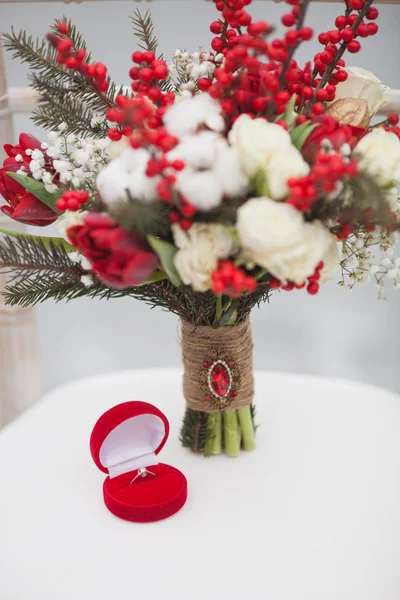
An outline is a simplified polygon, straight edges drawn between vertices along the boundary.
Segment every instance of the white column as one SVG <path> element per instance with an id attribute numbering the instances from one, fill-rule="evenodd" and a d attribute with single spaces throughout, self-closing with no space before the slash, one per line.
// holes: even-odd
<path id="1" fill-rule="evenodd" d="M 6 307 L 0 295 L 0 427 L 9 422 L 39 398 L 39 363 L 34 309 L 25 309 L 18 307 Z M 8 106 L 7 85 L 1 46 L 0 47 L 0 165 L 3 159 L 3 144 L 14 140 L 12 121 L 12 116 Z M 23 227 L 0 213 L 0 227 L 22 231 Z M 4 289 L 7 279 L 6 275 L 0 274 L 0 290 Z"/>

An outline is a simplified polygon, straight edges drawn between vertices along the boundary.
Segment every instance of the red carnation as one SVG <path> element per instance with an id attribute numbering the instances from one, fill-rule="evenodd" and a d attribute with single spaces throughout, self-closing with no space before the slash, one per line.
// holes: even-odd
<path id="1" fill-rule="evenodd" d="M 307 139 L 303 147 L 302 152 L 303 156 L 308 160 L 312 160 L 315 155 L 319 150 L 322 142 L 327 139 L 332 145 L 334 150 L 339 150 L 344 143 L 348 143 L 352 148 L 364 136 L 367 130 L 363 128 L 350 125 L 341 125 L 334 117 L 323 115 L 315 118 L 312 122 L 318 124 Z"/>
<path id="2" fill-rule="evenodd" d="M 158 261 L 157 256 L 152 252 L 144 239 L 135 233 L 129 233 L 122 229 L 114 219 L 106 215 L 95 213 L 90 213 L 84 217 L 84 224 L 70 227 L 67 231 L 71 243 L 85 256 L 91 261 L 93 270 L 102 281 L 111 287 L 120 289 L 141 284 L 150 277 L 156 270 Z"/>
<path id="3" fill-rule="evenodd" d="M 34 137 L 26 133 L 22 133 L 19 138 L 19 144 L 14 146 L 10 144 L 5 144 L 4 149 L 8 156 L 3 162 L 3 166 L 0 170 L 0 193 L 8 204 L 0 207 L 1 211 L 12 219 L 29 225 L 44 226 L 51 224 L 57 219 L 57 214 L 50 208 L 43 203 L 6 173 L 19 171 L 23 165 L 28 176 L 29 173 L 29 165 L 31 161 L 31 157 L 26 154 L 26 150 L 33 150 L 41 148 L 41 142 Z M 22 163 L 16 160 L 17 155 L 21 155 Z"/>

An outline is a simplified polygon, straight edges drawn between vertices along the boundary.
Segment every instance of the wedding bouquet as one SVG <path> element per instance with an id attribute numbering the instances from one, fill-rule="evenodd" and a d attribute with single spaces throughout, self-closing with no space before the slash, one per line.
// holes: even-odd
<path id="1" fill-rule="evenodd" d="M 207 455 L 225 452 L 232 456 L 255 447 L 251 332 L 248 320 L 250 310 L 276 291 L 316 294 L 322 284 L 337 273 L 344 288 L 375 278 L 379 295 L 383 297 L 385 277 L 400 287 L 400 259 L 391 257 L 396 241 L 400 208 L 396 186 L 400 180 L 400 132 L 398 115 L 389 115 L 384 121 L 371 124 L 371 119 L 384 103 L 385 86 L 369 71 L 345 66 L 344 53 L 357 54 L 363 40 L 378 33 L 378 11 L 371 0 L 347 0 L 330 30 L 319 33 L 320 51 L 302 67 L 294 58 L 298 46 L 314 37 L 312 29 L 304 24 L 309 0 L 289 0 L 289 11 L 281 17 L 286 32 L 279 38 L 268 21 L 254 21 L 247 9 L 252 0 L 214 0 L 217 18 L 211 25 L 211 50 L 176 50 L 170 65 L 160 56 L 150 14 L 135 11 L 132 25 L 140 47 L 132 53 L 131 86 L 118 88 L 110 79 L 105 64 L 92 60 L 83 38 L 66 18 L 56 22 L 45 42 L 36 42 L 24 32 L 4 34 L 4 46 L 31 68 L 31 85 L 39 92 L 39 104 L 33 118 L 36 124 L 50 130 L 46 142 L 22 133 L 17 145 L 6 144 L 7 157 L 0 172 L 0 191 L 6 203 L 0 209 L 12 219 L 39 227 L 56 223 L 61 233 L 58 238 L 6 232 L 0 243 L 0 267 L 12 272 L 5 294 L 6 303 L 27 306 L 49 299 L 68 300 L 84 296 L 112 298 L 129 296 L 173 312 L 181 318 L 186 410 L 181 436 L 184 446 Z"/>

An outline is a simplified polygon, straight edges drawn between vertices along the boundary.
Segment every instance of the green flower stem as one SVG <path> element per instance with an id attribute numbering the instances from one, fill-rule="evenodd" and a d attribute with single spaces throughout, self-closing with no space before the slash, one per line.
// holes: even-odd
<path id="1" fill-rule="evenodd" d="M 239 425 L 237 415 L 235 410 L 224 410 L 223 413 L 224 437 L 225 452 L 228 456 L 235 457 L 240 454 L 241 440 Z"/>
<path id="2" fill-rule="evenodd" d="M 217 434 L 217 430 L 216 413 L 209 413 L 207 419 L 207 439 L 204 448 L 204 456 L 208 457 L 212 454 L 214 441 Z"/>
<path id="3" fill-rule="evenodd" d="M 212 451 L 212 455 L 218 455 L 222 453 L 222 414 L 219 410 L 218 412 L 214 413 L 215 417 L 215 436 L 213 440 Z"/>
<path id="4" fill-rule="evenodd" d="M 255 434 L 252 416 L 251 417 L 251 412 L 250 405 L 237 409 L 237 413 L 241 430 L 243 448 L 248 451 L 253 451 L 256 449 Z"/>

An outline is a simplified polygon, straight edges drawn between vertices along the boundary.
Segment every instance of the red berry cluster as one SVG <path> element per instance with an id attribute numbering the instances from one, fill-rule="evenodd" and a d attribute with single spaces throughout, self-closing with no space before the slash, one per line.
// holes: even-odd
<path id="1" fill-rule="evenodd" d="M 341 58 L 345 50 L 351 53 L 357 53 L 361 48 L 360 42 L 357 38 L 365 38 L 376 34 L 379 26 L 373 21 L 378 17 L 379 11 L 374 7 L 367 7 L 366 0 L 348 0 L 346 14 L 338 16 L 335 21 L 335 28 L 329 31 L 321 32 L 318 37 L 319 41 L 325 48 L 314 56 L 314 65 L 311 85 L 304 89 L 302 94 L 304 99 L 311 103 L 316 102 L 334 101 L 335 97 L 335 87 L 340 83 L 346 80 L 348 76 L 344 69 L 345 63 Z"/>
<path id="2" fill-rule="evenodd" d="M 287 202 L 302 212 L 307 212 L 323 193 L 325 195 L 332 193 L 335 189 L 336 184 L 347 177 L 351 178 L 357 176 L 357 163 L 353 160 L 346 162 L 343 156 L 338 152 L 331 153 L 320 151 L 315 155 L 315 161 L 309 174 L 305 176 L 288 179 L 289 195 Z"/>
<path id="3" fill-rule="evenodd" d="M 275 39 L 270 42 L 266 39 L 272 31 L 271 25 L 265 21 L 253 22 L 251 16 L 244 8 L 252 0 L 214 0 L 216 7 L 222 14 L 221 20 L 212 22 L 210 29 L 216 36 L 212 42 L 212 49 L 225 55 L 225 63 L 213 73 L 216 81 L 212 83 L 208 78 L 200 78 L 199 89 L 208 91 L 213 98 L 220 99 L 225 112 L 233 117 L 244 112 L 255 115 L 266 113 L 269 118 L 283 113 L 292 95 L 299 92 L 305 83 L 303 79 L 304 72 L 291 57 L 296 46 L 301 42 L 311 39 L 313 32 L 311 28 L 300 25 L 302 5 L 301 0 L 287 0 L 292 6 L 292 12 L 283 16 L 283 23 L 288 27 L 295 26 L 288 30 L 282 39 Z M 297 99 L 297 104 L 301 102 L 300 94 Z M 311 73 L 307 79 L 311 80 Z"/>
<path id="4" fill-rule="evenodd" d="M 320 287 L 319 282 L 321 276 L 321 272 L 324 266 L 324 264 L 321 260 L 316 267 L 314 272 L 311 276 L 307 278 L 307 283 L 306 281 L 300 284 L 296 284 L 290 281 L 284 284 L 278 279 L 273 277 L 269 280 L 269 285 L 271 289 L 282 289 L 286 291 L 291 291 L 295 289 L 302 289 L 306 287 L 308 294 L 314 295 L 318 293 Z"/>
<path id="5" fill-rule="evenodd" d="M 212 289 L 215 294 L 224 294 L 234 298 L 238 297 L 245 292 L 253 292 L 257 287 L 257 282 L 255 278 L 247 275 L 243 269 L 237 267 L 232 261 L 227 260 L 225 261 L 219 261 L 218 267 L 212 274 Z"/>
<path id="6" fill-rule="evenodd" d="M 101 92 L 107 92 L 109 85 L 107 78 L 107 68 L 103 63 L 99 62 L 91 64 L 87 63 L 87 51 L 83 48 L 75 49 L 73 40 L 68 35 L 69 31 L 67 22 L 61 21 L 57 23 L 57 29 L 60 35 L 53 33 L 48 33 L 47 38 L 57 51 L 56 58 L 58 63 L 70 69 L 82 73 L 93 84 L 95 88 Z"/>
<path id="7" fill-rule="evenodd" d="M 63 212 L 67 210 L 74 211 L 78 211 L 81 207 L 84 204 L 88 201 L 89 195 L 87 191 L 82 190 L 80 191 L 73 190 L 64 192 L 62 196 L 56 201 L 56 207 L 58 210 Z"/>
<path id="8" fill-rule="evenodd" d="M 197 211 L 195 207 L 187 201 L 187 199 L 183 196 L 181 196 L 180 201 L 181 199 L 180 206 L 176 207 L 177 209 L 170 212 L 169 218 L 171 224 L 176 224 L 178 223 L 183 231 L 187 231 L 191 228 L 192 224 L 192 219 L 195 215 Z M 176 163 L 177 161 L 173 161 Z"/>

